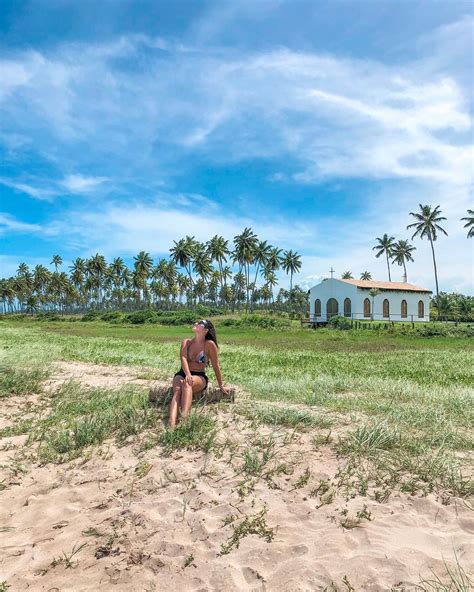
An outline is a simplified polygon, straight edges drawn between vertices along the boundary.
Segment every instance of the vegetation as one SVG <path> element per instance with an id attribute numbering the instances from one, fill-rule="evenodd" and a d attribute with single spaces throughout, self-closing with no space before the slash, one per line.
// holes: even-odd
<path id="1" fill-rule="evenodd" d="M 233 311 L 245 308 L 246 312 L 258 306 L 275 309 L 306 310 L 306 293 L 293 288 L 293 274 L 301 269 L 301 257 L 293 251 L 284 251 L 258 239 L 251 228 L 245 228 L 241 234 L 234 237 L 234 250 L 230 249 L 227 240 L 217 234 L 204 244 L 189 236 L 174 242 L 169 259 L 161 258 L 155 264 L 149 253 L 142 251 L 134 258 L 133 269 L 129 269 L 121 258 L 117 257 L 109 264 L 99 252 L 89 259 L 75 258 L 68 274 L 59 270 L 63 263 L 61 256 L 54 255 L 50 264 L 54 266 L 54 272 L 39 264 L 31 271 L 26 263 L 20 263 L 15 277 L 0 279 L 0 298 L 3 312 L 56 312 L 67 313 L 82 312 L 90 309 L 130 311 L 151 307 L 168 311 L 178 309 L 185 303 L 190 307 L 198 303 L 224 307 Z M 274 289 L 278 284 L 275 272 L 280 268 L 290 275 L 290 291 L 280 289 L 275 300 Z M 239 267 L 236 273 L 227 265 L 228 261 Z M 263 279 L 263 285 L 256 287 L 259 274 Z"/>

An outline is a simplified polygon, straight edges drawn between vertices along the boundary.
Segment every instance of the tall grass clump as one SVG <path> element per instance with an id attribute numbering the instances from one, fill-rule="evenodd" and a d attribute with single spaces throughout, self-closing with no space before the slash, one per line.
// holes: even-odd
<path id="1" fill-rule="evenodd" d="M 329 428 L 334 424 L 330 417 L 324 417 L 303 409 L 296 409 L 288 407 L 266 406 L 259 406 L 257 407 L 248 407 L 240 409 L 239 412 L 247 418 L 253 420 L 269 425 L 279 425 L 297 429 L 314 427 Z"/>
<path id="2" fill-rule="evenodd" d="M 183 418 L 179 424 L 172 430 L 166 430 L 159 439 L 159 443 L 164 447 L 164 451 L 168 454 L 175 450 L 184 449 L 201 450 L 207 453 L 211 450 L 214 444 L 217 433 L 217 428 L 216 421 L 204 412 L 200 411 L 192 411 L 189 416 Z"/>
<path id="3" fill-rule="evenodd" d="M 0 398 L 4 398 L 13 395 L 24 395 L 34 393 L 40 393 L 42 390 L 42 382 L 50 375 L 49 370 L 41 368 L 28 368 L 2 364 L 0 367 Z"/>
<path id="4" fill-rule="evenodd" d="M 85 447 L 100 443 L 114 436 L 119 443 L 124 441 L 128 436 L 137 434 L 147 428 L 155 426 L 158 418 L 155 411 L 149 406 L 147 394 L 144 390 L 128 387 L 116 391 L 102 388 L 87 388 L 73 381 L 69 381 L 61 386 L 51 398 L 51 410 L 48 416 L 41 419 L 32 430 L 29 441 L 40 441 L 39 456 L 42 461 L 61 462 L 78 456 Z"/>

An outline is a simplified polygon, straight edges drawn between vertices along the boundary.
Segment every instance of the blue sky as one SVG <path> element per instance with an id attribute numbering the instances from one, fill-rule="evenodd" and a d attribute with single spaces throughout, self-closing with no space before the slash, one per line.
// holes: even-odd
<path id="1" fill-rule="evenodd" d="M 272 244 L 301 253 L 303 266 L 295 281 L 308 288 L 335 267 L 337 273 L 371 271 L 374 278 L 386 279 L 386 265 L 372 255 L 376 237 L 386 232 L 400 238 L 410 238 L 408 212 L 418 209 L 419 202 L 442 206 L 449 235 L 436 243 L 441 289 L 473 293 L 473 248 L 459 219 L 473 206 L 472 193 L 472 3 L 461 1 L 252 1 L 214 2 L 122 0 L 40 1 L 2 0 L 0 26 L 0 276 L 12 275 L 20 262 L 49 264 L 52 254 L 61 253 L 67 266 L 74 257 L 102 253 L 108 258 L 120 255 L 130 263 L 139 250 L 149 251 L 154 258 L 167 255 L 173 241 L 190 234 L 204 241 L 219 233 L 230 240 L 247 225 Z M 408 280 L 434 289 L 429 243 L 416 240 L 415 262 L 408 266 Z M 393 279 L 401 279 L 401 268 L 393 267 Z"/>

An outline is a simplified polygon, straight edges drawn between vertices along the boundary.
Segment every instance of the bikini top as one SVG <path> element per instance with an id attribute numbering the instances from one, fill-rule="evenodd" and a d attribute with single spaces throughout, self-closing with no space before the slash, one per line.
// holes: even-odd
<path id="1" fill-rule="evenodd" d="M 206 364 L 207 362 L 207 357 L 203 349 L 194 359 L 190 358 L 188 354 L 189 346 L 189 341 L 188 341 L 186 353 L 188 361 L 191 361 L 200 364 Z"/>

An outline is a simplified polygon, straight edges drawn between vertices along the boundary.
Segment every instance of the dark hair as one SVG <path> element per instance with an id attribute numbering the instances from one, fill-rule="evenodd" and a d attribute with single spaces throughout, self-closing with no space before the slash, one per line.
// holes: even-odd
<path id="1" fill-rule="evenodd" d="M 216 332 L 215 328 L 211 321 L 207 320 L 205 320 L 205 325 L 208 330 L 208 331 L 205 336 L 205 339 L 213 341 L 216 345 L 217 348 L 218 346 Z"/>

